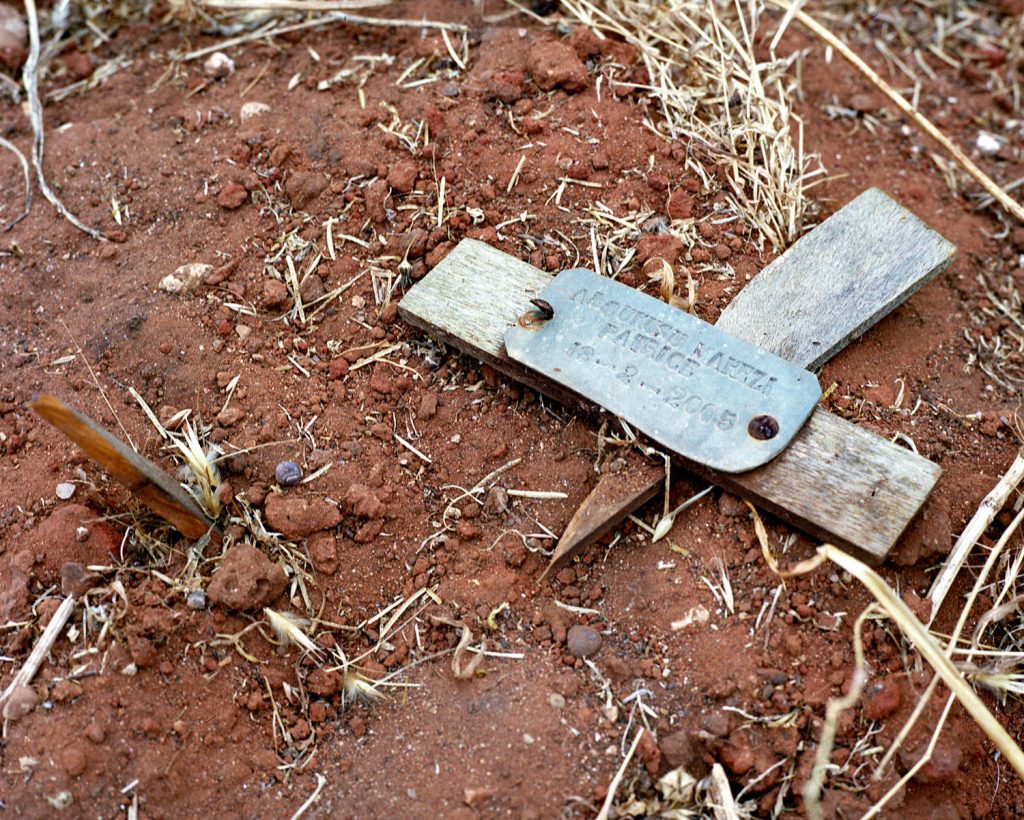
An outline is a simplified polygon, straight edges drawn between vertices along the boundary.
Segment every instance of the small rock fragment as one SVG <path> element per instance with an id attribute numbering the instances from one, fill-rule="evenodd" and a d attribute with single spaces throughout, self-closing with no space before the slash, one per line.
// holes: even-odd
<path id="1" fill-rule="evenodd" d="M 978 151 L 984 155 L 992 155 L 998 153 L 1003 144 L 1002 141 L 992 134 L 985 131 L 979 131 L 975 145 Z"/>
<path id="2" fill-rule="evenodd" d="M 351 506 L 354 514 L 360 517 L 370 519 L 378 519 L 384 516 L 386 509 L 385 505 L 380 501 L 370 488 L 363 484 L 352 484 L 346 494 L 346 499 Z"/>
<path id="3" fill-rule="evenodd" d="M 61 580 L 62 592 L 66 595 L 83 595 L 94 586 L 99 578 L 97 574 L 88 571 L 82 564 L 75 562 L 68 562 L 61 566 Z"/>
<path id="4" fill-rule="evenodd" d="M 177 268 L 174 273 L 166 276 L 162 279 L 159 285 L 160 290 L 173 294 L 190 291 L 202 282 L 204 278 L 214 270 L 212 265 L 201 263 L 188 263 Z"/>
<path id="5" fill-rule="evenodd" d="M 240 108 L 240 119 L 243 123 L 252 118 L 268 113 L 272 110 L 270 106 L 264 103 L 255 101 L 246 103 Z"/>
<path id="6" fill-rule="evenodd" d="M 567 637 L 567 649 L 573 656 L 581 658 L 589 657 L 599 651 L 602 645 L 602 638 L 598 631 L 588 626 L 576 625 L 569 629 Z"/>
<path id="7" fill-rule="evenodd" d="M 283 496 L 275 493 L 267 497 L 264 507 L 268 525 L 274 530 L 291 539 L 303 538 L 315 532 L 331 529 L 340 523 L 341 517 L 337 507 L 323 499 L 317 498 L 308 499 Z"/>
<path id="8" fill-rule="evenodd" d="M 241 611 L 251 611 L 267 606 L 280 596 L 286 586 L 287 578 L 282 568 L 259 550 L 243 543 L 230 548 L 225 554 L 213 574 L 208 589 L 208 596 L 212 602 Z"/>
<path id="9" fill-rule="evenodd" d="M 29 686 L 20 685 L 13 690 L 3 708 L 3 719 L 14 721 L 18 720 L 31 712 L 40 702 L 38 694 Z"/>
<path id="10" fill-rule="evenodd" d="M 203 610 L 206 606 L 206 596 L 205 592 L 202 588 L 198 588 L 191 591 L 186 598 L 186 605 L 189 609 L 196 610 Z"/>
<path id="11" fill-rule="evenodd" d="M 542 90 L 550 90 L 558 86 L 568 91 L 580 91 L 587 87 L 589 79 L 585 66 L 570 45 L 560 41 L 544 39 L 534 43 L 530 48 L 527 58 L 527 67 L 534 80 Z"/>
<path id="12" fill-rule="evenodd" d="M 68 482 L 62 482 L 56 485 L 55 495 L 62 500 L 68 500 L 75 494 L 75 484 Z"/>
<path id="13" fill-rule="evenodd" d="M 888 676 L 880 680 L 872 682 L 866 689 L 862 708 L 862 714 L 865 719 L 873 721 L 883 720 L 889 717 L 898 710 L 902 702 L 902 690 L 898 678 L 893 676 Z"/>
<path id="14" fill-rule="evenodd" d="M 283 487 L 293 486 L 299 483 L 303 477 L 303 471 L 301 466 L 295 461 L 286 460 L 277 464 L 275 470 L 275 478 L 279 485 Z"/>
<path id="15" fill-rule="evenodd" d="M 235 63 L 229 56 L 219 51 L 212 54 L 204 61 L 203 66 L 204 73 L 212 79 L 222 79 L 232 74 L 235 70 Z"/>
<path id="16" fill-rule="evenodd" d="M 224 427 L 229 427 L 234 425 L 240 421 L 245 415 L 244 411 L 240 408 L 236 406 L 229 406 L 220 412 L 216 418 L 218 424 Z"/>
<path id="17" fill-rule="evenodd" d="M 241 184 L 237 182 L 231 182 L 224 187 L 217 195 L 217 202 L 219 206 L 227 210 L 235 210 L 239 208 L 247 201 L 249 194 L 245 187 Z"/>

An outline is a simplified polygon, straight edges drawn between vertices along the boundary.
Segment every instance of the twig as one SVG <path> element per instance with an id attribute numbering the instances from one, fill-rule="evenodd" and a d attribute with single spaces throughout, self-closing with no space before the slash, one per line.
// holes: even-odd
<path id="1" fill-rule="evenodd" d="M 69 618 L 76 603 L 76 598 L 72 595 L 65 599 L 52 617 L 46 628 L 40 637 L 27 660 L 0 697 L 0 705 L 6 702 L 17 688 L 21 686 L 26 686 L 32 681 L 42 662 L 49 652 Z"/>
<path id="2" fill-rule="evenodd" d="M 606 797 L 596 820 L 608 820 L 610 810 L 618 788 L 624 776 L 626 768 L 632 759 L 638 746 L 640 741 L 646 730 L 642 726 L 638 731 L 618 770 L 609 785 Z"/>
<path id="3" fill-rule="evenodd" d="M 40 42 L 38 18 L 35 0 L 25 0 L 25 9 L 29 25 L 30 51 L 23 70 L 23 81 L 30 113 L 30 119 L 34 132 L 32 156 L 32 163 L 36 171 L 38 185 L 43 194 L 59 213 L 73 225 L 95 239 L 105 241 L 104 235 L 98 230 L 85 225 L 67 209 L 46 182 L 43 169 L 44 137 L 44 127 L 42 107 L 39 96 L 39 81 L 38 74 L 40 58 Z M 55 12 L 54 19 L 67 16 Z"/>
<path id="4" fill-rule="evenodd" d="M 839 38 L 803 11 L 797 9 L 794 14 L 792 4 L 786 0 L 768 0 L 771 4 L 785 11 L 787 19 L 792 16 L 822 40 L 837 51 L 910 118 L 957 161 L 964 170 L 971 176 L 996 200 L 1019 221 L 1024 223 L 1024 208 L 1010 197 L 956 145 L 858 56 Z"/>
<path id="5" fill-rule="evenodd" d="M 726 774 L 720 763 L 715 763 L 708 778 L 710 782 L 709 790 L 714 801 L 713 809 L 716 820 L 738 820 L 739 817 Z"/>
<path id="6" fill-rule="evenodd" d="M 949 555 L 942 569 L 929 590 L 927 597 L 931 599 L 931 612 L 929 624 L 934 620 L 952 584 L 976 542 L 985 531 L 1005 504 L 1007 498 L 1010 494 L 1024 478 L 1024 451 L 1021 451 L 998 483 L 982 501 L 977 511 L 961 534 Z"/>
<path id="7" fill-rule="evenodd" d="M 189 52 L 181 58 L 182 63 L 195 60 L 217 51 L 224 50 L 248 42 L 299 30 L 314 28 L 335 23 L 349 23 L 358 25 L 375 26 L 435 29 L 465 33 L 469 27 L 462 24 L 423 20 L 392 18 L 378 18 L 349 14 L 342 12 L 333 12 L 321 17 L 294 24 L 272 28 L 265 28 L 222 41 L 218 44 Z"/>
<path id="8" fill-rule="evenodd" d="M 326 782 L 326 778 L 319 773 L 315 773 L 317 780 L 317 785 L 314 791 L 310 796 L 296 811 L 292 816 L 290 820 L 299 820 L 317 799 Z"/>
<path id="9" fill-rule="evenodd" d="M 16 155 L 22 166 L 25 188 L 25 200 L 23 213 L 3 227 L 2 231 L 7 232 L 22 220 L 29 214 L 31 206 L 31 182 L 28 161 L 22 152 L 12 143 L 0 136 L 0 146 L 7 149 Z"/>

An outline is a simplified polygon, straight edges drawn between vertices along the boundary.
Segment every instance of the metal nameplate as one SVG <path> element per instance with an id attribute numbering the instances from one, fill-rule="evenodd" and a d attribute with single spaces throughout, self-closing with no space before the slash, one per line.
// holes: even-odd
<path id="1" fill-rule="evenodd" d="M 591 400 L 630 423 L 667 448 L 709 468 L 735 474 L 766 464 L 786 447 L 811 413 L 822 393 L 814 375 L 648 295 L 584 269 L 562 271 L 542 295 L 541 305 L 504 334 L 508 356 Z"/>

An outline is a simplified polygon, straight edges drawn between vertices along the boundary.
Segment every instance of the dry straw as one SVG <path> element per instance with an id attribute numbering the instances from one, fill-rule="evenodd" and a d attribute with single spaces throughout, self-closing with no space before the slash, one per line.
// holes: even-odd
<path id="1" fill-rule="evenodd" d="M 821 171 L 809 171 L 810 158 L 803 153 L 801 123 L 791 109 L 787 71 L 798 56 L 759 62 L 755 54 L 754 41 L 761 5 L 736 1 L 732 6 L 708 1 L 684 0 L 655 4 L 637 0 L 564 0 L 563 6 L 584 25 L 601 35 L 614 34 L 636 47 L 649 77 L 649 84 L 633 86 L 654 101 L 661 116 L 648 120 L 648 127 L 666 137 L 685 140 L 706 165 L 716 167 L 724 178 L 727 199 L 734 212 L 779 252 L 799 237 L 810 203 L 805 194 L 810 177 Z"/>

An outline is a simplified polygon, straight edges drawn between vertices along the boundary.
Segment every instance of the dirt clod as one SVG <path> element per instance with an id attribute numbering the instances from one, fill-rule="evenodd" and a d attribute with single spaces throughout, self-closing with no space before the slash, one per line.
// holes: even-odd
<path id="1" fill-rule="evenodd" d="M 342 519 L 336 506 L 321 498 L 306 498 L 287 496 L 275 493 L 269 495 L 266 499 L 264 508 L 268 525 L 272 529 L 291 539 L 303 538 L 313 533 L 334 528 Z"/>
<path id="2" fill-rule="evenodd" d="M 284 590 L 287 579 L 281 567 L 272 561 L 262 552 L 244 543 L 230 548 L 221 560 L 211 579 L 207 592 L 211 601 L 226 607 L 241 611 L 251 611 L 267 606 L 279 597 Z"/>

